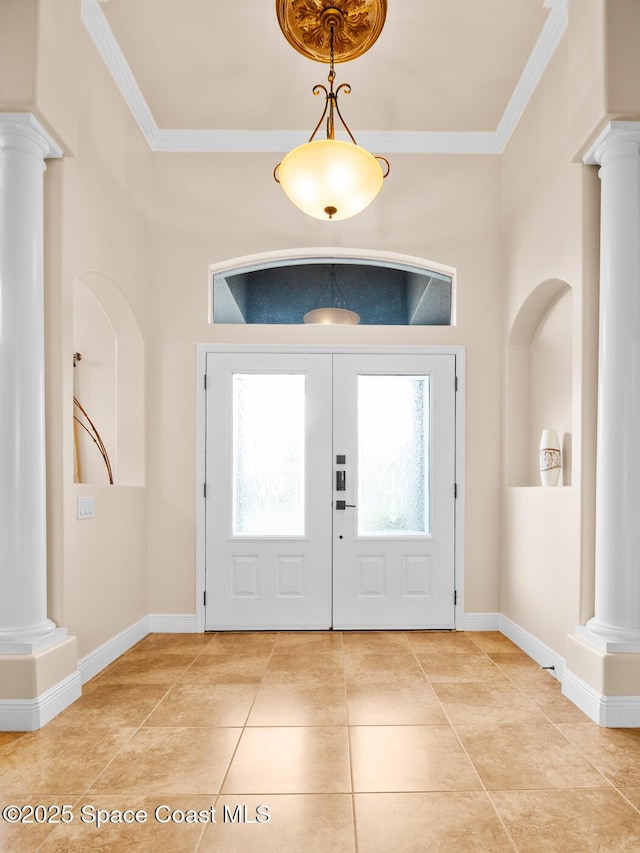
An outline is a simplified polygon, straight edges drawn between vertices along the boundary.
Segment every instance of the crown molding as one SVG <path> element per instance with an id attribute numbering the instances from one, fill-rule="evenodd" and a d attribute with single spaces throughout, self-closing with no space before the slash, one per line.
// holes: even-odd
<path id="1" fill-rule="evenodd" d="M 544 0 L 544 8 L 550 8 L 550 13 L 536 42 L 495 133 L 502 154 L 527 106 L 568 26 L 568 8 L 569 0 Z"/>
<path id="2" fill-rule="evenodd" d="M 308 131 L 184 129 L 159 129 L 102 9 L 99 0 L 82 0 L 81 18 L 152 151 L 174 153 L 283 153 L 307 140 Z M 361 131 L 358 135 L 359 143 L 371 150 L 397 154 L 502 154 L 545 70 L 567 28 L 569 0 L 544 0 L 544 5 L 550 12 L 496 131 L 481 132 Z"/>
<path id="3" fill-rule="evenodd" d="M 81 11 L 81 19 L 133 115 L 151 149 L 158 132 L 158 127 L 126 59 L 111 29 L 98 0 L 82 0 Z"/>
<path id="4" fill-rule="evenodd" d="M 197 152 L 220 153 L 284 153 L 308 140 L 308 131 L 280 131 L 159 129 L 150 146 L 154 151 L 193 153 Z M 427 154 L 500 154 L 496 136 L 493 132 L 419 132 L 402 131 L 359 131 L 358 143 L 368 149 L 388 153 Z M 348 140 L 347 134 L 337 133 L 336 138 Z"/>

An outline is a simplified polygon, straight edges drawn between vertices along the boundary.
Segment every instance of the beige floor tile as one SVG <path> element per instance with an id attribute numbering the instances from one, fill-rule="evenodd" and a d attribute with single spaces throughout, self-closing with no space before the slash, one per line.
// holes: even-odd
<path id="1" fill-rule="evenodd" d="M 478 777 L 450 726 L 350 726 L 350 744 L 354 792 L 444 791 L 470 791 L 480 789 L 481 785 Z"/>
<path id="2" fill-rule="evenodd" d="M 238 632 L 221 632 L 214 635 L 211 640 L 202 650 L 202 654 L 206 655 L 231 654 L 243 655 L 247 654 L 251 655 L 270 654 L 274 649 L 277 636 L 276 632 L 250 632 L 246 633 Z"/>
<path id="3" fill-rule="evenodd" d="M 314 685 L 321 689 L 323 685 L 339 686 L 344 684 L 344 671 L 343 656 L 341 652 L 330 652 L 326 653 L 313 653 L 303 658 L 298 654 L 274 654 L 271 658 L 264 674 L 263 684 L 282 683 L 293 683 Z"/>
<path id="4" fill-rule="evenodd" d="M 507 682 L 507 676 L 485 655 L 473 654 L 469 656 L 450 651 L 442 652 L 435 651 L 430 653 L 417 652 L 417 659 L 430 682 L 498 681 Z"/>
<path id="5" fill-rule="evenodd" d="M 69 824 L 57 826 L 47 839 L 42 848 L 43 853 L 86 853 L 90 851 L 134 851 L 140 853 L 193 853 L 206 827 L 204 822 L 188 822 L 180 818 L 187 815 L 195 821 L 206 819 L 211 813 L 215 797 L 173 797 L 167 802 L 133 796 L 106 797 L 101 795 L 92 797 L 83 797 L 74 810 L 74 821 Z M 119 817 L 123 819 L 127 811 L 131 812 L 125 816 L 133 823 L 118 822 Z M 101 825 L 96 824 L 97 819 L 101 820 Z"/>
<path id="6" fill-rule="evenodd" d="M 343 644 L 345 652 L 350 654 L 367 653 L 392 654 L 411 653 L 412 649 L 404 632 L 343 632 Z"/>
<path id="7" fill-rule="evenodd" d="M 640 787 L 622 787 L 618 790 L 636 807 L 636 809 L 640 810 Z"/>
<path id="8" fill-rule="evenodd" d="M 58 825 L 54 822 L 36 823 L 36 815 L 48 821 L 61 821 L 61 809 L 64 804 L 66 813 L 70 810 L 75 819 L 75 804 L 79 798 L 77 793 L 73 795 L 65 794 L 33 795 L 13 794 L 0 792 L 0 809 L 12 804 L 20 809 L 22 818 L 31 822 L 11 823 L 5 819 L 0 819 L 0 850 L 4 853 L 34 853 Z"/>
<path id="9" fill-rule="evenodd" d="M 269 654 L 243 654 L 209 655 L 201 654 L 184 673 L 180 679 L 180 683 L 191 684 L 208 684 L 212 685 L 229 683 L 248 684 L 260 682 L 265 672 L 270 656 Z"/>
<path id="10" fill-rule="evenodd" d="M 406 636 L 409 644 L 416 653 L 426 654 L 432 652 L 446 652 L 470 655 L 475 654 L 479 655 L 483 653 L 473 641 L 469 633 L 450 631 L 438 632 L 427 631 L 423 632 L 407 632 Z"/>
<path id="11" fill-rule="evenodd" d="M 189 684 L 181 683 L 173 687 L 145 722 L 144 726 L 155 727 L 199 727 L 222 726 L 240 727 L 245 724 L 257 691 L 257 684 Z"/>
<path id="12" fill-rule="evenodd" d="M 572 702 L 562 694 L 560 683 L 553 679 L 551 683 L 543 686 L 539 684 L 530 686 L 519 683 L 519 687 L 527 696 L 545 715 L 551 721 L 557 723 L 585 723 L 590 719 Z"/>
<path id="13" fill-rule="evenodd" d="M 279 853 L 355 853 L 352 800 L 351 795 L 337 794 L 290 795 L 270 795 L 264 796 L 219 797 L 216 803 L 216 824 L 208 826 L 197 853 Z M 265 823 L 241 824 L 231 821 L 234 815 L 244 815 L 244 810 L 236 811 L 238 805 L 247 806 L 247 815 L 255 819 L 258 805 L 266 805 L 269 809 L 269 821 Z M 225 805 L 227 818 L 225 823 Z"/>
<path id="14" fill-rule="evenodd" d="M 347 688 L 347 706 L 350 725 L 427 725 L 444 724 L 448 722 L 440 704 L 430 686 L 426 683 L 415 686 L 406 686 L 391 684 L 350 684 Z"/>
<path id="15" fill-rule="evenodd" d="M 635 853 L 640 849 L 640 815 L 612 789 L 596 790 L 580 790 L 510 792 L 492 793 L 491 797 L 514 840 L 520 853 L 608 853 L 612 851 L 627 851 Z"/>
<path id="16" fill-rule="evenodd" d="M 279 633 L 275 642 L 274 655 L 285 654 L 308 654 L 334 652 L 342 652 L 343 645 L 341 632 L 328 631 L 324 632 L 301 632 L 294 631 Z"/>
<path id="17" fill-rule="evenodd" d="M 351 791 L 347 731 L 346 727 L 257 727 L 245 729 L 222 789 L 224 794 L 267 793 L 346 793 Z"/>
<path id="18" fill-rule="evenodd" d="M 153 684 L 170 686 L 175 683 L 194 661 L 196 657 L 193 653 L 181 654 L 177 653 L 167 654 L 137 652 L 133 654 L 122 657 L 100 674 L 99 681 L 100 685 L 109 684 Z"/>
<path id="19" fill-rule="evenodd" d="M 425 853 L 429 851 L 440 853 L 512 853 L 514 849 L 487 795 L 483 792 L 473 793 L 415 793 L 393 794 L 355 794 L 355 801 L 358 853 Z"/>
<path id="20" fill-rule="evenodd" d="M 578 724 L 559 724 L 560 730 L 581 752 L 591 762 L 617 787 L 640 787 L 640 728 L 628 729 L 613 729 L 600 727 L 590 721 Z"/>
<path id="21" fill-rule="evenodd" d="M 489 655 L 494 664 L 512 680 L 516 685 L 532 688 L 536 686 L 544 687 L 557 680 L 550 673 L 542 669 L 540 665 L 527 655 L 521 652 L 496 652 Z"/>
<path id="22" fill-rule="evenodd" d="M 213 635 L 208 633 L 171 633 L 161 634 L 155 633 L 147 636 L 135 647 L 135 651 L 144 653 L 153 652 L 168 654 L 184 654 L 188 652 L 199 653 L 204 650 L 212 639 Z"/>
<path id="23" fill-rule="evenodd" d="M 60 728 L 46 727 L 38 731 L 30 733 L 3 753 L 0 763 L 0 790 L 26 795 L 54 793 L 61 790 L 83 792 L 132 736 L 133 729 L 103 728 Z"/>
<path id="24" fill-rule="evenodd" d="M 426 682 L 426 678 L 414 654 L 380 653 L 366 653 L 353 656 L 345 655 L 344 671 L 346 683 L 350 685 L 363 684 L 382 684 L 409 685 L 420 686 Z"/>
<path id="25" fill-rule="evenodd" d="M 173 795 L 213 795 L 217 793 L 241 733 L 241 728 L 144 728 L 139 730 L 91 787 L 90 794 L 124 794 L 167 797 Z"/>
<path id="26" fill-rule="evenodd" d="M 469 632 L 467 635 L 477 646 L 485 652 L 490 654 L 496 652 L 522 652 L 511 640 L 499 632 Z"/>
<path id="27" fill-rule="evenodd" d="M 25 732 L 0 732 L 0 753 L 11 744 L 15 743 L 19 739 L 24 736 Z"/>
<path id="28" fill-rule="evenodd" d="M 322 689 L 304 684 L 278 683 L 261 684 L 246 725 L 254 726 L 343 726 L 347 724 L 345 687 L 341 685 L 326 684 Z"/>
<path id="29" fill-rule="evenodd" d="M 516 687 L 509 683 L 491 682 L 432 682 L 432 686 L 452 724 L 483 724 L 495 726 L 511 723 L 547 721 L 540 710 Z"/>
<path id="30" fill-rule="evenodd" d="M 69 726 L 138 727 L 167 693 L 169 686 L 157 685 L 115 684 L 103 683 L 98 679 L 83 687 L 83 695 L 48 724 L 48 728 L 60 728 Z"/>
<path id="31" fill-rule="evenodd" d="M 456 730 L 469 756 L 488 790 L 510 790 L 564 788 L 596 788 L 605 786 L 606 782 L 602 776 L 558 730 L 553 724 L 545 721 L 541 723 L 497 726 L 456 726 Z"/>

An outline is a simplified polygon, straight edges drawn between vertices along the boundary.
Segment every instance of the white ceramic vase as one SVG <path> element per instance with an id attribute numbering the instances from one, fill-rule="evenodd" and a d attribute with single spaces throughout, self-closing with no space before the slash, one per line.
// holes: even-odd
<path id="1" fill-rule="evenodd" d="M 539 448 L 540 470 L 541 486 L 557 486 L 561 470 L 561 450 L 557 431 L 553 429 L 545 429 L 542 431 Z"/>

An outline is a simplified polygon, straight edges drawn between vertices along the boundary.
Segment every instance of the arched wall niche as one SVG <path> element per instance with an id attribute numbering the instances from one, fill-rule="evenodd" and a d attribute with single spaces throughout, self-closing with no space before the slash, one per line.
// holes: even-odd
<path id="1" fill-rule="evenodd" d="M 74 368 L 74 393 L 99 432 L 109 456 L 115 485 L 144 485 L 146 477 L 145 461 L 145 344 L 139 325 L 129 303 L 115 283 L 99 272 L 89 271 L 75 277 L 73 288 L 73 351 L 81 355 Z M 104 484 L 109 482 L 106 466 L 97 447 L 89 435 L 80 427 L 75 428 L 79 465 L 78 482 Z"/>
<path id="2" fill-rule="evenodd" d="M 390 277 L 397 276 L 390 290 L 403 290 L 402 305 L 398 305 L 395 312 L 382 306 L 386 299 L 383 292 L 363 297 L 368 309 L 375 303 L 374 318 L 366 318 L 359 305 L 347 304 L 343 306 L 363 313 L 362 322 L 375 325 L 456 325 L 456 272 L 453 268 L 418 257 L 386 251 L 335 247 L 313 247 L 275 251 L 235 258 L 209 266 L 210 283 L 209 294 L 209 320 L 216 323 L 279 322 L 292 322 L 301 323 L 304 311 L 301 307 L 298 319 L 256 320 L 247 319 L 248 284 L 247 277 L 257 273 L 317 265 L 319 269 L 332 264 L 361 269 L 372 268 L 372 279 L 386 268 Z M 325 283 L 324 278 L 313 285 L 315 292 L 322 293 Z M 310 304 L 306 310 L 319 306 Z"/>
<path id="3" fill-rule="evenodd" d="M 540 434 L 544 428 L 556 428 L 562 444 L 562 471 L 560 485 L 567 486 L 572 485 L 573 373 L 573 291 L 568 283 L 559 279 L 548 279 L 538 285 L 525 300 L 513 321 L 508 336 L 506 374 L 505 472 L 507 486 L 540 486 L 538 457 Z"/>

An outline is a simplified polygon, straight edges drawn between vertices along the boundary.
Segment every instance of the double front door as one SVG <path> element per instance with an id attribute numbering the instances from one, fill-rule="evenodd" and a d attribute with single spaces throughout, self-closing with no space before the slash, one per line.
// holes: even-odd
<path id="1" fill-rule="evenodd" d="M 206 630 L 452 628 L 454 624 L 455 355 L 227 353 L 207 355 L 206 498 Z"/>

